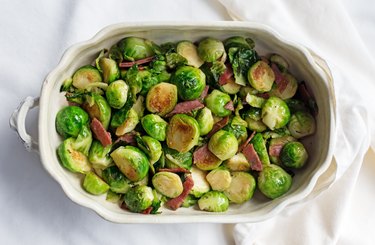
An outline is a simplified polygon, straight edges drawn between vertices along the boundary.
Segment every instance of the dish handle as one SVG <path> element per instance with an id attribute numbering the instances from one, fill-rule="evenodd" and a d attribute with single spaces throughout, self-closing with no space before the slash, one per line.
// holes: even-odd
<path id="1" fill-rule="evenodd" d="M 10 125 L 10 128 L 16 131 L 20 139 L 22 140 L 25 147 L 27 151 L 31 152 L 35 152 L 39 153 L 38 144 L 38 142 L 33 139 L 26 131 L 26 117 L 29 110 L 38 106 L 39 106 L 39 97 L 33 98 L 35 97 L 28 96 L 21 102 L 17 109 L 13 112 L 9 121 Z"/>

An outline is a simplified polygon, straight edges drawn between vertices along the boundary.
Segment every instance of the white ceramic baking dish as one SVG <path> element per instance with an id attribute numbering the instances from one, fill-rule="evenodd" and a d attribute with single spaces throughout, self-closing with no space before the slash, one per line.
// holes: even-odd
<path id="1" fill-rule="evenodd" d="M 332 159 L 332 151 L 335 135 L 335 106 L 333 90 L 327 76 L 318 64 L 310 51 L 298 44 L 288 41 L 280 36 L 268 27 L 257 23 L 229 22 L 208 22 L 203 23 L 149 23 L 117 24 L 106 27 L 91 39 L 72 46 L 64 54 L 59 64 L 46 78 L 42 86 L 40 98 L 27 97 L 11 117 L 11 125 L 18 133 L 28 150 L 39 150 L 43 166 L 61 186 L 68 197 L 75 202 L 81 205 L 92 209 L 104 218 L 111 221 L 121 223 L 183 223 L 206 222 L 228 223 L 249 222 L 258 222 L 274 216 L 287 206 L 305 200 L 316 184 L 318 179 L 329 167 Z M 226 213 L 210 213 L 188 208 L 181 208 L 176 211 L 161 209 L 162 215 L 142 215 L 128 212 L 105 200 L 105 196 L 93 196 L 85 192 L 81 186 L 81 179 L 75 174 L 69 172 L 61 166 L 56 154 L 56 149 L 62 140 L 55 130 L 55 117 L 60 108 L 67 104 L 64 95 L 59 92 L 62 82 L 73 74 L 76 69 L 85 64 L 91 63 L 101 49 L 109 47 L 122 38 L 128 36 L 138 36 L 147 38 L 159 43 L 174 40 L 197 40 L 209 36 L 224 39 L 234 35 L 240 35 L 252 38 L 256 44 L 256 49 L 261 55 L 269 53 L 278 53 L 285 57 L 290 64 L 292 73 L 300 80 L 306 81 L 308 88 L 315 96 L 319 110 L 317 117 L 317 132 L 305 141 L 309 152 L 310 158 L 306 167 L 295 175 L 291 190 L 285 195 L 275 200 L 269 200 L 256 192 L 253 198 L 245 204 L 239 205 L 232 204 Z M 25 120 L 28 110 L 39 104 L 39 142 L 35 142 L 27 133 L 25 129 Z"/>

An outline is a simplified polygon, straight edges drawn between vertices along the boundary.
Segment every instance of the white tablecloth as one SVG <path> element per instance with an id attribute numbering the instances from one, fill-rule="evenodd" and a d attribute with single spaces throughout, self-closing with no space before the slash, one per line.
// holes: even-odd
<path id="1" fill-rule="evenodd" d="M 233 225 L 205 224 L 155 225 L 121 225 L 107 222 L 90 210 L 79 206 L 68 199 L 57 184 L 41 166 L 38 155 L 26 152 L 14 133 L 9 129 L 8 120 L 12 112 L 23 98 L 29 95 L 38 96 L 42 82 L 46 74 L 55 67 L 65 49 L 76 42 L 91 38 L 98 30 L 109 24 L 126 21 L 181 20 L 231 20 L 224 8 L 215 0 L 198 0 L 188 1 L 184 0 L 164 1 L 141 0 L 135 1 L 52 1 L 45 0 L 37 1 L 10 1 L 0 0 L 1 12 L 0 19 L 0 45 L 1 49 L 0 70 L 0 96 L 4 104 L 0 117 L 1 133 L 3 140 L 0 150 L 0 208 L 1 212 L 0 225 L 0 244 L 158 244 L 169 244 L 177 242 L 181 244 L 234 244 L 232 233 Z M 375 233 L 371 230 L 375 225 L 375 214 L 372 208 L 375 201 L 375 153 L 369 153 L 366 157 L 353 192 L 353 199 L 343 220 L 343 227 L 339 244 L 371 244 L 375 239 Z M 345 5 L 366 44 L 375 58 L 375 11 L 372 1 L 361 0 L 354 3 L 344 0 Z M 37 108 L 28 117 L 28 130 L 37 138 Z M 324 195 L 334 192 L 338 182 L 329 190 Z"/>

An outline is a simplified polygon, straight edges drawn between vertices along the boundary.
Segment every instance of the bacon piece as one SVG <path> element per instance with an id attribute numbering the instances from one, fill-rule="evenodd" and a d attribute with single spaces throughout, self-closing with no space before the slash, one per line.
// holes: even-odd
<path id="1" fill-rule="evenodd" d="M 244 147 L 248 145 L 251 140 L 254 136 L 256 132 L 257 131 L 253 131 L 251 135 L 250 135 L 246 141 L 239 146 L 238 152 L 243 152 L 241 151 L 245 148 Z"/>
<path id="2" fill-rule="evenodd" d="M 125 134 L 119 137 L 114 143 L 116 144 L 122 142 L 124 142 L 131 145 L 136 145 L 135 134 L 136 133 L 128 133 L 126 134 Z"/>
<path id="3" fill-rule="evenodd" d="M 131 67 L 136 64 L 138 65 L 147 63 L 151 62 L 154 58 L 154 56 L 150 56 L 152 57 L 149 57 L 142 59 L 134 61 L 124 62 L 119 63 L 119 67 L 122 68 L 127 68 Z"/>
<path id="4" fill-rule="evenodd" d="M 199 98 L 199 101 L 203 102 L 203 101 L 207 95 L 208 93 L 209 87 L 207 84 L 204 89 Z"/>
<path id="5" fill-rule="evenodd" d="M 257 171 L 262 171 L 263 167 L 262 163 L 260 160 L 258 155 L 253 146 L 253 144 L 248 144 L 243 148 L 242 152 L 251 165 L 251 169 Z"/>
<path id="6" fill-rule="evenodd" d="M 214 125 L 212 129 L 207 135 L 208 139 L 209 138 L 218 131 L 222 128 L 226 126 L 228 124 L 229 120 L 229 116 L 225 117 L 216 123 Z"/>
<path id="7" fill-rule="evenodd" d="M 108 145 L 112 144 L 111 134 L 108 132 L 106 130 L 98 119 L 94 118 L 93 118 L 90 126 L 92 131 L 93 131 L 95 138 L 99 140 L 104 147 Z"/>
<path id="8" fill-rule="evenodd" d="M 232 65 L 228 64 L 226 65 L 226 69 L 222 75 L 220 75 L 218 82 L 220 83 L 218 84 L 222 86 L 226 84 L 230 81 L 230 79 L 233 75 L 233 71 L 231 66 Z"/>
<path id="9" fill-rule="evenodd" d="M 279 92 L 282 93 L 286 88 L 288 84 L 288 81 L 283 75 L 279 69 L 276 64 L 272 63 L 271 67 L 275 75 L 275 83 L 277 84 Z"/>
<path id="10" fill-rule="evenodd" d="M 165 172 L 180 173 L 191 173 L 190 171 L 184 168 L 162 168 L 157 171 L 161 172 Z"/>
<path id="11" fill-rule="evenodd" d="M 192 175 L 188 175 L 185 180 L 183 184 L 183 191 L 178 197 L 171 199 L 166 202 L 166 206 L 173 210 L 175 210 L 179 208 L 181 206 L 185 199 L 186 198 L 193 187 L 194 186 L 194 182 L 191 176 Z"/>
<path id="12" fill-rule="evenodd" d="M 232 111 L 234 111 L 234 107 L 233 102 L 231 99 L 224 107 L 226 109 Z"/>
<path id="13" fill-rule="evenodd" d="M 282 144 L 275 144 L 277 145 L 273 145 L 269 147 L 269 155 L 275 157 L 279 157 L 279 156 L 284 145 Z"/>
<path id="14" fill-rule="evenodd" d="M 153 208 L 152 206 L 151 206 L 147 208 L 140 213 L 144 214 L 150 214 L 152 212 Z"/>
<path id="15" fill-rule="evenodd" d="M 188 113 L 192 111 L 193 110 L 200 109 L 204 107 L 204 103 L 203 105 L 199 100 L 193 100 L 191 101 L 186 101 L 178 103 L 171 112 L 166 115 L 166 117 L 170 117 L 174 115 L 175 114 Z"/>
<path id="16" fill-rule="evenodd" d="M 270 97 L 269 93 L 265 92 L 266 93 L 261 93 L 257 94 L 257 96 L 262 98 L 267 99 Z"/>

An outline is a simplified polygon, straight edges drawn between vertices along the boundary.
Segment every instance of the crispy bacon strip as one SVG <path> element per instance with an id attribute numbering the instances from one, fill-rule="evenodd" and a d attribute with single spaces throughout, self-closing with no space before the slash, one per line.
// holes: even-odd
<path id="1" fill-rule="evenodd" d="M 153 208 L 152 206 L 151 206 L 147 208 L 140 213 L 144 214 L 150 214 L 152 212 Z"/>
<path id="2" fill-rule="evenodd" d="M 193 187 L 194 186 L 194 182 L 191 176 L 192 175 L 188 175 L 185 180 L 183 184 L 183 191 L 178 197 L 171 199 L 166 202 L 166 206 L 173 210 L 177 210 L 182 204 L 185 199 L 186 198 Z"/>
<path id="3" fill-rule="evenodd" d="M 224 107 L 226 109 L 232 111 L 234 111 L 234 107 L 233 102 L 231 99 Z"/>
<path id="4" fill-rule="evenodd" d="M 188 170 L 183 168 L 161 168 L 157 171 L 161 172 L 165 172 L 180 173 L 192 173 Z"/>
<path id="5" fill-rule="evenodd" d="M 209 138 L 218 131 L 222 128 L 226 126 L 228 124 L 229 120 L 229 116 L 225 117 L 216 123 L 214 125 L 212 129 L 207 135 L 208 139 Z"/>
<path id="6" fill-rule="evenodd" d="M 166 115 L 166 117 L 170 117 L 174 115 L 174 114 L 187 113 L 191 112 L 192 110 L 201 109 L 204 107 L 204 103 L 203 105 L 199 100 L 193 100 L 191 101 L 186 101 L 178 103 L 171 112 Z"/>
<path id="7" fill-rule="evenodd" d="M 233 75 L 233 71 L 231 66 L 232 65 L 228 64 L 226 65 L 226 69 L 222 75 L 220 75 L 219 80 L 219 82 L 218 80 L 220 86 L 222 86 L 226 84 L 230 81 L 230 79 Z"/>
<path id="8" fill-rule="evenodd" d="M 99 140 L 104 147 L 109 145 L 112 144 L 111 134 L 108 132 L 106 130 L 98 119 L 94 118 L 93 118 L 90 126 L 92 131 L 93 131 L 95 138 Z"/>
<path id="9" fill-rule="evenodd" d="M 273 145 L 269 147 L 269 155 L 275 157 L 279 157 L 279 156 L 284 145 L 282 144 L 275 144 L 277 145 Z"/>
<path id="10" fill-rule="evenodd" d="M 251 169 L 257 171 L 262 171 L 263 167 L 258 155 L 253 146 L 253 144 L 247 144 L 242 151 L 246 158 L 250 163 L 251 165 Z"/>
<path id="11" fill-rule="evenodd" d="M 250 135 L 246 141 L 239 146 L 238 152 L 242 152 L 242 150 L 243 150 L 245 146 L 247 146 L 254 136 L 256 132 L 257 131 L 253 131 L 251 135 Z"/>
<path id="12" fill-rule="evenodd" d="M 131 67 L 136 64 L 139 65 L 151 62 L 154 58 L 154 56 L 150 56 L 152 57 L 149 57 L 142 59 L 134 61 L 124 62 L 119 63 L 119 67 L 122 68 L 127 68 Z"/>
<path id="13" fill-rule="evenodd" d="M 208 93 L 209 89 L 209 87 L 207 84 L 204 89 L 199 98 L 199 101 L 203 102 Z"/>
<path id="14" fill-rule="evenodd" d="M 136 145 L 135 134 L 136 133 L 128 133 L 126 134 L 125 134 L 119 137 L 114 143 L 116 144 L 120 142 L 124 142 L 131 145 Z"/>
<path id="15" fill-rule="evenodd" d="M 276 83 L 278 87 L 277 87 L 280 93 L 282 93 L 286 88 L 288 84 L 288 81 L 283 75 L 279 69 L 276 64 L 272 63 L 271 67 L 275 75 L 275 83 Z"/>

